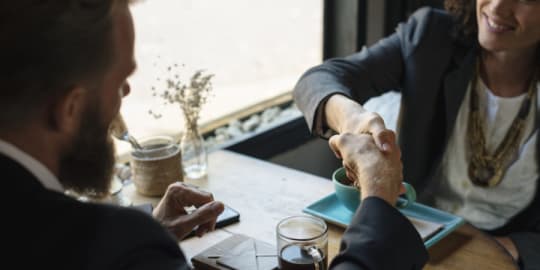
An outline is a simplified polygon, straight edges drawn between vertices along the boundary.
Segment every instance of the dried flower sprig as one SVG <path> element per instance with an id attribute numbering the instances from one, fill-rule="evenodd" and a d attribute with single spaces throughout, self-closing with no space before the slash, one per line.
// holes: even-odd
<path id="1" fill-rule="evenodd" d="M 197 70 L 191 77 L 189 83 L 185 83 L 179 79 L 181 77 L 173 70 L 179 66 L 175 63 L 174 68 L 170 66 L 167 69 L 170 74 L 172 72 L 176 74 L 166 79 L 165 89 L 158 94 L 155 87 L 152 88 L 153 96 L 157 96 L 158 95 L 165 100 L 165 104 L 172 104 L 176 103 L 180 105 L 182 111 L 185 117 L 187 128 L 195 128 L 199 119 L 202 107 L 207 101 L 209 94 L 213 88 L 211 80 L 215 74 L 205 74 L 205 70 Z M 151 111 L 148 112 L 157 118 L 162 116 Z"/>

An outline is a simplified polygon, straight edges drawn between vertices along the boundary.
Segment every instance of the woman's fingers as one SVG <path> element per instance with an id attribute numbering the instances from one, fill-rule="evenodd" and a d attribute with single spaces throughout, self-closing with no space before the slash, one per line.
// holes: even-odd
<path id="1" fill-rule="evenodd" d="M 340 136 L 342 135 L 333 135 L 329 140 L 329 145 L 334 154 L 335 154 L 336 158 L 341 159 L 342 159 L 342 156 L 340 150 L 339 144 Z"/>

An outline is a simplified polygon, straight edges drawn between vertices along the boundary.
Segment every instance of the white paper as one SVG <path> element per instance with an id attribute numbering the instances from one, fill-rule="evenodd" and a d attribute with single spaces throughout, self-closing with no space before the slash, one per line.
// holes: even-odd
<path id="1" fill-rule="evenodd" d="M 407 217 L 411 222 L 418 232 L 423 240 L 424 241 L 428 240 L 428 239 L 434 235 L 439 231 L 443 229 L 444 225 L 439 223 L 432 222 L 411 217 Z"/>

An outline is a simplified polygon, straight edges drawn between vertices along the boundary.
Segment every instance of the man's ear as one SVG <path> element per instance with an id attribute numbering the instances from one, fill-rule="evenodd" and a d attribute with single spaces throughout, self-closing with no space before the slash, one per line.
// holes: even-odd
<path id="1" fill-rule="evenodd" d="M 57 100 L 52 109 L 52 117 L 51 121 L 54 129 L 59 132 L 64 133 L 73 134 L 79 127 L 82 113 L 84 110 L 86 102 L 86 92 L 84 88 L 80 87 L 76 87 L 70 90 Z"/>

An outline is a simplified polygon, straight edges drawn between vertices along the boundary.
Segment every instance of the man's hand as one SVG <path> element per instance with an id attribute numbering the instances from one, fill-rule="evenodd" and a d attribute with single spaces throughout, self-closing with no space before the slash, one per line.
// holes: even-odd
<path id="1" fill-rule="evenodd" d="M 384 121 L 377 113 L 366 111 L 361 105 L 345 96 L 337 94 L 330 97 L 327 102 L 325 108 L 325 118 L 328 126 L 340 134 L 348 133 L 357 134 L 367 133 L 372 135 L 376 144 L 380 150 L 384 152 L 389 151 L 395 137 L 392 131 L 386 129 Z"/>
<path id="2" fill-rule="evenodd" d="M 329 143 L 331 148 L 338 158 L 343 159 L 343 165 L 346 169 L 347 175 L 361 191 L 361 195 L 362 199 L 372 196 L 376 196 L 386 201 L 391 205 L 395 205 L 399 194 L 404 192 L 404 188 L 402 184 L 402 172 L 401 153 L 395 141 L 395 136 L 393 132 L 389 131 L 384 131 L 389 133 L 390 142 L 386 151 L 382 153 L 375 143 L 373 137 L 368 134 L 356 134 L 346 133 L 331 137 Z"/>
<path id="3" fill-rule="evenodd" d="M 186 236 L 198 225 L 196 233 L 200 236 L 207 232 L 215 229 L 216 220 L 219 214 L 223 213 L 224 205 L 220 202 L 214 201 L 211 193 L 205 192 L 193 187 L 188 186 L 179 182 L 170 184 L 164 196 L 152 213 L 154 218 L 176 236 L 178 240 L 182 240 Z M 197 207 L 190 215 L 186 211 L 184 207 L 190 207 L 191 206 Z"/>

